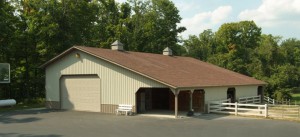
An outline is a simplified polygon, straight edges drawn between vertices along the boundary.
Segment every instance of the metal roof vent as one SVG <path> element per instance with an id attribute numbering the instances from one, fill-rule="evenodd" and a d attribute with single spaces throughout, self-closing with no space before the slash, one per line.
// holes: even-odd
<path id="1" fill-rule="evenodd" d="M 123 51 L 123 44 L 117 40 L 115 42 L 111 44 L 111 48 L 112 50 L 116 50 Z"/>
<path id="2" fill-rule="evenodd" d="M 171 55 L 173 55 L 172 50 L 168 47 L 166 47 L 163 51 L 163 55 L 173 56 Z"/>

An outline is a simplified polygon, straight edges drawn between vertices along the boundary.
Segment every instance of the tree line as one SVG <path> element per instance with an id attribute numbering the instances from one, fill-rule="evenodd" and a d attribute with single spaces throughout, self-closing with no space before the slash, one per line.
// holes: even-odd
<path id="1" fill-rule="evenodd" d="M 300 44 L 299 40 L 293 38 L 282 41 L 281 37 L 262 34 L 261 29 L 252 21 L 243 21 L 235 23 L 229 23 L 223 24 L 216 33 L 209 30 L 202 31 L 198 36 L 191 35 L 186 40 L 178 36 L 187 29 L 183 26 L 178 26 L 181 20 L 179 11 L 171 0 L 150 0 L 146 1 L 134 0 L 129 0 L 123 3 L 119 3 L 111 0 L 0 0 L 0 62 L 8 62 L 11 66 L 11 84 L 0 84 L 0 99 L 9 98 L 14 98 L 20 101 L 27 99 L 33 99 L 45 96 L 44 70 L 39 68 L 40 65 L 67 49 L 75 45 L 82 45 L 94 47 L 109 48 L 111 43 L 116 40 L 120 40 L 125 45 L 124 49 L 130 51 L 157 53 L 161 54 L 162 50 L 166 47 L 170 47 L 173 51 L 175 55 L 186 56 L 190 56 L 268 82 L 269 84 L 266 88 L 268 95 L 278 98 L 288 98 L 291 91 L 299 86 Z"/>
<path id="2" fill-rule="evenodd" d="M 279 36 L 273 36 L 269 34 L 261 34 L 261 28 L 256 25 L 254 21 L 239 21 L 241 22 L 227 23 L 223 24 L 215 33 L 210 30 L 205 30 L 197 36 L 193 35 L 184 41 L 183 45 L 187 50 L 186 56 L 191 56 L 234 71 L 242 74 L 262 80 L 269 84 L 265 87 L 265 94 L 278 100 L 287 99 L 291 99 L 291 93 L 299 90 L 300 82 L 300 40 L 293 38 L 289 38 L 284 40 Z"/>

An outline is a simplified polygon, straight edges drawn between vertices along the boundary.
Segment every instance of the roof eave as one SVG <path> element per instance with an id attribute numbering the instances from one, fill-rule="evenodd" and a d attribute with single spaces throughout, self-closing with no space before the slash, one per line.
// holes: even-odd
<path id="1" fill-rule="evenodd" d="M 77 46 L 74 46 L 70 48 L 58 55 L 53 58 L 45 63 L 39 66 L 38 68 L 42 68 L 42 69 L 47 67 L 47 66 L 51 64 L 57 60 L 64 56 L 68 53 L 75 49 L 79 49 L 75 47 Z"/>
<path id="2" fill-rule="evenodd" d="M 244 84 L 228 85 L 212 85 L 196 86 L 180 86 L 176 88 L 178 89 L 184 90 L 195 89 L 209 88 L 214 87 L 228 87 L 243 86 L 265 86 L 268 84 L 264 82 L 265 83 L 262 83 L 258 84 L 260 83 L 254 84 Z"/>

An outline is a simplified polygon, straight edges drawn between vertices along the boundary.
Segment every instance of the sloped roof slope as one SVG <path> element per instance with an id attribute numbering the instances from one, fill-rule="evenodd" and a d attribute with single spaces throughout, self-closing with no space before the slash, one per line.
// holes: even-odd
<path id="1" fill-rule="evenodd" d="M 130 70 L 164 84 L 170 86 L 174 88 L 182 88 L 203 87 L 226 86 L 249 85 L 265 85 L 266 83 L 257 79 L 240 74 L 217 66 L 212 64 L 201 61 L 190 57 L 172 56 L 168 56 L 160 54 L 145 53 L 137 52 L 123 51 L 119 51 L 107 49 L 89 47 L 79 46 L 74 46 L 46 63 L 41 67 L 45 67 L 55 61 L 69 52 L 76 49 L 84 52 L 122 67 Z"/>

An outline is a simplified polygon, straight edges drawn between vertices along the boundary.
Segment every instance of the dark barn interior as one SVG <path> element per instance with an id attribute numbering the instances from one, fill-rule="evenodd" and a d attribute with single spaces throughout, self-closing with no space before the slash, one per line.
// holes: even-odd
<path id="1" fill-rule="evenodd" d="M 167 110 L 174 111 L 175 105 L 175 97 L 172 91 L 168 88 L 141 88 L 137 91 L 136 95 L 136 99 L 137 113 L 146 113 L 147 111 L 156 110 Z M 204 112 L 204 99 L 205 101 L 204 94 L 205 94 L 204 90 L 195 90 L 193 93 L 192 101 L 193 105 L 193 110 L 196 112 Z M 189 111 L 190 109 L 190 91 L 180 91 L 180 93 L 178 96 L 178 110 L 181 111 Z"/>

